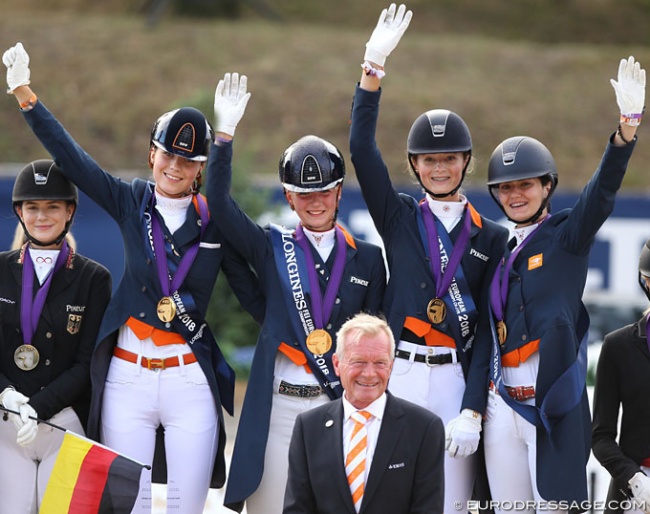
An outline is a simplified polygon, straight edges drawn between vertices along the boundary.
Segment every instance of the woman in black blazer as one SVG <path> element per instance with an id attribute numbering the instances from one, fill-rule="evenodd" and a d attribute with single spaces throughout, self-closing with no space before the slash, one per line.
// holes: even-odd
<path id="1" fill-rule="evenodd" d="M 36 421 L 43 420 L 82 435 L 86 432 L 90 398 L 90 361 L 100 323 L 111 294 L 111 276 L 103 266 L 75 252 L 67 237 L 78 203 L 77 189 L 63 174 L 53 161 L 44 159 L 30 162 L 17 175 L 12 194 L 13 209 L 23 229 L 25 242 L 16 249 L 0 253 L 0 407 L 0 512 L 31 514 L 37 513 L 65 432 Z"/>
<path id="2" fill-rule="evenodd" d="M 598 361 L 594 398 L 592 435 L 593 453 L 612 476 L 605 510 L 606 514 L 621 511 L 629 507 L 638 512 L 650 513 L 650 477 L 645 474 L 650 474 L 650 395 L 645 393 L 649 385 L 650 369 L 650 352 L 647 335 L 648 309 L 640 320 L 606 335 Z M 650 299 L 650 239 L 642 249 L 639 261 L 639 282 L 646 296 Z M 622 406 L 620 433 L 617 443 L 619 410 Z"/>

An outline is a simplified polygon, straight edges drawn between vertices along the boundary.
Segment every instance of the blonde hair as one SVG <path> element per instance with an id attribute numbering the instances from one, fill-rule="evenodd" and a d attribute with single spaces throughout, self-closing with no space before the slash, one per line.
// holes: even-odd
<path id="1" fill-rule="evenodd" d="M 386 335 L 389 343 L 391 360 L 394 358 L 395 350 L 395 338 L 386 320 L 382 317 L 372 315 L 365 313 L 359 313 L 344 323 L 336 334 L 337 347 L 335 352 L 339 359 L 343 359 L 346 349 L 347 344 L 358 342 L 363 336 L 376 336 L 382 334 Z"/>

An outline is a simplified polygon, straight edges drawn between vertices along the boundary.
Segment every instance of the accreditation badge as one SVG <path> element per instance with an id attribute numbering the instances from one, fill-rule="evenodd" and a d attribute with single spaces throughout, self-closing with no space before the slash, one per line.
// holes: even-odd
<path id="1" fill-rule="evenodd" d="M 446 316 L 446 306 L 443 300 L 439 298 L 434 298 L 428 303 L 427 310 L 427 315 L 429 320 L 434 324 L 439 324 L 443 322 Z"/>
<path id="2" fill-rule="evenodd" d="M 14 353 L 14 361 L 18 368 L 25 371 L 31 371 L 38 365 L 40 358 L 38 350 L 32 345 L 28 344 L 24 344 L 19 346 Z"/>
<path id="3" fill-rule="evenodd" d="M 165 296 L 158 301 L 157 308 L 157 313 L 158 317 L 161 321 L 166 323 L 171 322 L 174 318 L 176 314 L 176 305 L 171 297 Z"/>
<path id="4" fill-rule="evenodd" d="M 310 352 L 315 355 L 325 355 L 332 347 L 332 339 L 329 333 L 322 329 L 316 329 L 307 335 L 306 341 L 306 345 Z"/>
<path id="5" fill-rule="evenodd" d="M 507 336 L 507 328 L 505 323 L 503 320 L 499 320 L 496 325 L 497 334 L 498 340 L 501 345 L 505 344 L 505 343 Z"/>

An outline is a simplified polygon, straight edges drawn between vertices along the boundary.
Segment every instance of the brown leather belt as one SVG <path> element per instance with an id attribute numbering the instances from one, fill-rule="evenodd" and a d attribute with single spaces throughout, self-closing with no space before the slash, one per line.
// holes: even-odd
<path id="1" fill-rule="evenodd" d="M 535 397 L 535 390 L 534 386 L 505 386 L 507 392 L 509 396 L 518 401 L 524 401 Z"/>
<path id="2" fill-rule="evenodd" d="M 141 357 L 141 366 L 153 370 L 162 370 L 171 367 L 179 366 L 179 356 L 172 356 L 174 357 L 163 358 L 153 358 Z M 119 347 L 115 347 L 113 354 L 117 357 L 132 363 L 137 363 L 139 355 Z M 181 356 L 185 365 L 197 362 L 196 354 L 188 353 Z"/>
<path id="3" fill-rule="evenodd" d="M 451 353 L 439 354 L 440 355 L 420 354 L 416 353 L 414 357 L 415 362 L 425 363 L 430 366 L 452 363 L 453 359 Z M 412 352 L 404 350 L 397 349 L 394 355 L 398 358 L 409 360 Z"/>
<path id="4" fill-rule="evenodd" d="M 281 381 L 279 387 L 278 393 L 283 395 L 302 398 L 314 398 L 318 397 L 324 393 L 323 388 L 319 385 L 297 385 L 288 383 L 284 381 Z"/>

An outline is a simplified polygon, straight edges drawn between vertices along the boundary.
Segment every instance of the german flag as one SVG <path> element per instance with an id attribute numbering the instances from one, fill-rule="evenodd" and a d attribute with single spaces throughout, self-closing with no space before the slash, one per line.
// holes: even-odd
<path id="1" fill-rule="evenodd" d="M 48 483 L 39 514 L 130 514 L 138 495 L 141 471 L 144 465 L 129 459 L 105 447 L 67 430 Z"/>

